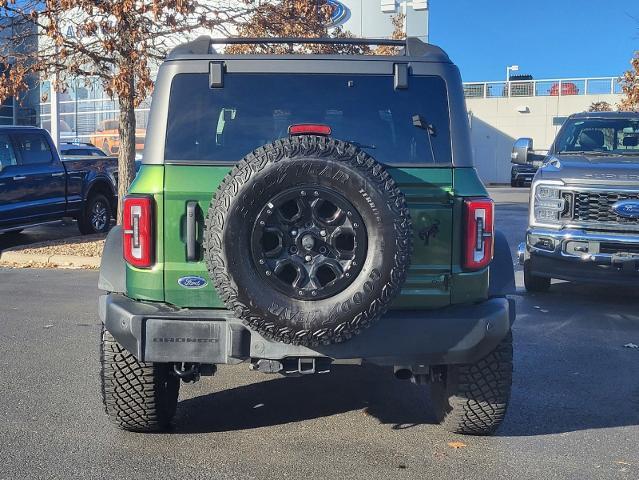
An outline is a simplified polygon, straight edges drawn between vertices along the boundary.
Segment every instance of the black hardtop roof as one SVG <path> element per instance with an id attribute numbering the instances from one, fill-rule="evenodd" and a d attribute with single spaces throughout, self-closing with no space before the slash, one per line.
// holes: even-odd
<path id="1" fill-rule="evenodd" d="M 403 40 L 347 38 L 343 39 L 325 38 L 242 38 L 238 37 L 220 38 L 212 38 L 206 35 L 198 37 L 194 40 L 175 47 L 167 56 L 167 60 L 189 60 L 206 58 L 219 59 L 220 55 L 216 51 L 213 45 L 250 44 L 320 44 L 393 46 L 402 48 L 398 55 L 386 55 L 382 56 L 334 54 L 325 55 L 319 54 L 281 54 L 221 55 L 224 57 L 248 57 L 265 60 L 296 57 L 301 59 L 346 57 L 350 60 L 360 60 L 381 59 L 389 61 L 409 60 L 445 63 L 451 63 L 447 54 L 439 47 L 426 43 L 415 37 L 409 37 Z"/>
<path id="2" fill-rule="evenodd" d="M 639 118 L 639 112 L 627 111 L 611 111 L 609 112 L 582 112 L 573 114 L 569 118 L 577 119 L 600 118 L 620 119 L 631 118 Z"/>

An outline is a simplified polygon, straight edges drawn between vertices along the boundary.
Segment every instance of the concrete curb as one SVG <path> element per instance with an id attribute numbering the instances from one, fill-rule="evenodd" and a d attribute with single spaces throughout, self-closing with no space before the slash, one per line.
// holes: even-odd
<path id="1" fill-rule="evenodd" d="M 71 255 L 54 255 L 32 254 L 23 253 L 11 250 L 0 253 L 0 263 L 17 264 L 17 265 L 26 266 L 34 263 L 47 265 L 47 267 L 56 268 L 61 267 L 84 268 L 96 269 L 100 267 L 101 258 L 95 257 L 87 257 Z"/>

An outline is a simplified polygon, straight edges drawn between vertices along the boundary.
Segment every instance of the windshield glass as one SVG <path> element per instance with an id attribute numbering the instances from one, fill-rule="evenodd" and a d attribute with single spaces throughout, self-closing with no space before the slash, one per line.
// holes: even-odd
<path id="1" fill-rule="evenodd" d="M 288 135 L 289 125 L 310 123 L 330 125 L 333 138 L 354 142 L 381 162 L 386 164 L 451 163 L 451 152 L 447 93 L 444 81 L 438 77 L 410 77 L 409 89 L 395 89 L 393 75 L 225 74 L 223 88 L 210 88 L 208 74 L 180 74 L 173 79 L 171 91 L 165 152 L 165 161 L 237 161 L 256 148 Z M 419 126 L 414 125 L 412 118 L 418 114 L 424 122 Z"/>
<path id="2" fill-rule="evenodd" d="M 562 129 L 557 139 L 556 148 L 557 153 L 564 153 L 595 152 L 599 154 L 622 155 L 639 155 L 639 116 L 631 118 L 607 118 L 573 119 L 568 121 Z"/>

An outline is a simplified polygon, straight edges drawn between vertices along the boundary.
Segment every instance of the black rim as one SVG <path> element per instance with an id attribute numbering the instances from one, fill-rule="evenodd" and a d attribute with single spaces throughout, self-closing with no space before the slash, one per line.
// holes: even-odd
<path id="1" fill-rule="evenodd" d="M 308 300 L 316 300 L 332 296 L 349 286 L 360 272 L 367 255 L 367 235 L 364 223 L 360 215 L 350 202 L 336 192 L 316 187 L 298 187 L 281 192 L 265 204 L 254 223 L 251 235 L 251 249 L 253 261 L 262 278 L 278 290 L 293 298 Z"/>
<path id="2" fill-rule="evenodd" d="M 97 232 L 101 231 L 107 226 L 109 221 L 108 214 L 108 210 L 106 205 L 103 201 L 99 200 L 93 204 L 90 214 L 90 222 L 93 229 Z"/>

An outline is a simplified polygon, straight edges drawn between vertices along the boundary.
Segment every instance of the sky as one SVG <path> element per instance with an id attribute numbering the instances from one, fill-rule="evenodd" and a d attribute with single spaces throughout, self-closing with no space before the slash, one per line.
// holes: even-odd
<path id="1" fill-rule="evenodd" d="M 639 50 L 639 0 L 630 0 L 619 2 L 599 0 L 483 0 L 429 0 L 430 22 L 429 42 L 444 48 L 460 69 L 464 81 L 505 81 L 507 65 L 520 65 L 520 74 L 530 74 L 537 79 L 613 76 L 618 76 L 630 67 L 629 63 L 634 51 Z"/>

